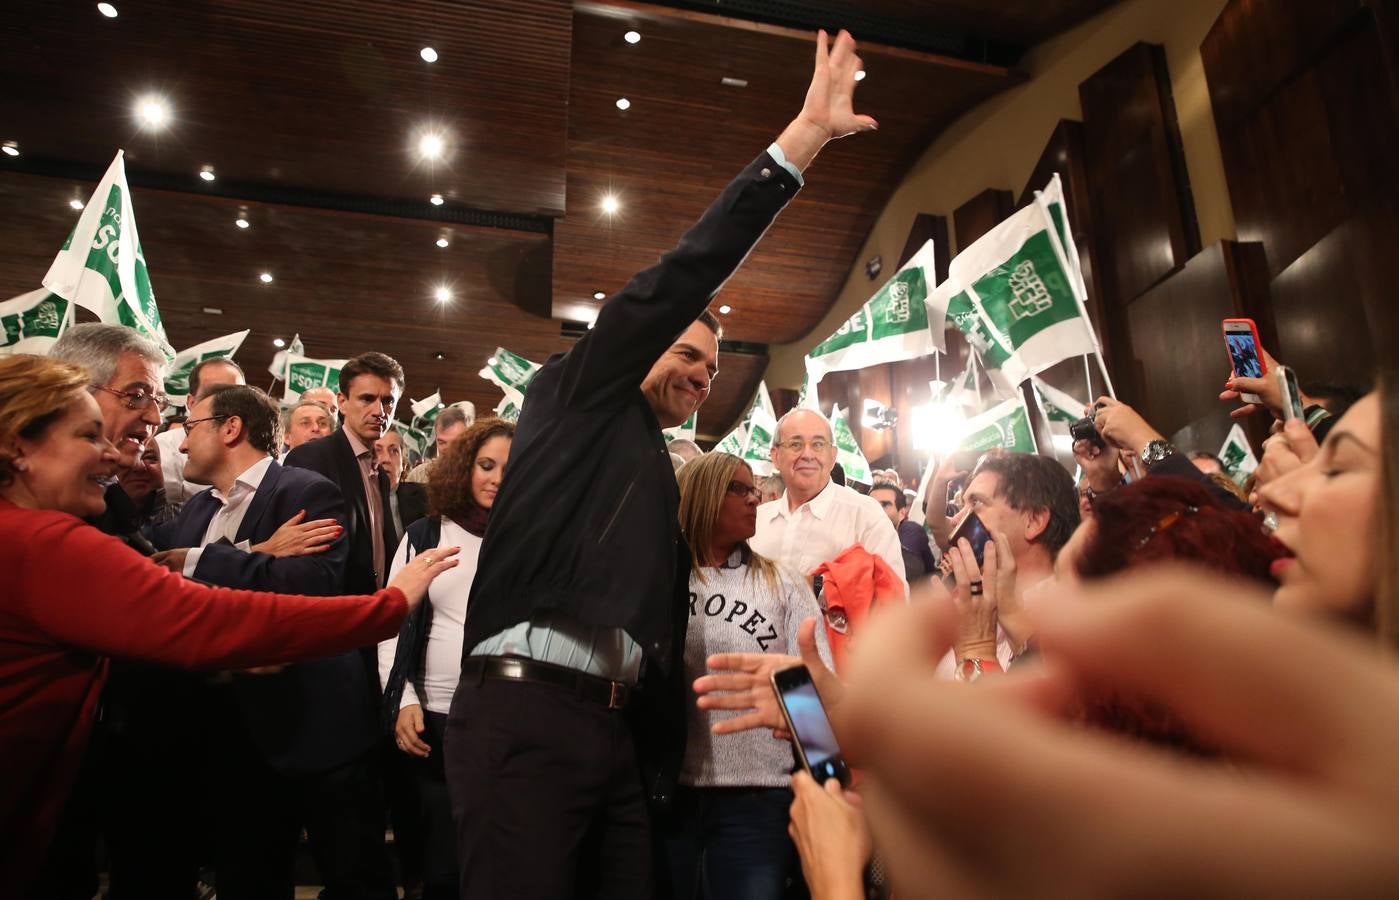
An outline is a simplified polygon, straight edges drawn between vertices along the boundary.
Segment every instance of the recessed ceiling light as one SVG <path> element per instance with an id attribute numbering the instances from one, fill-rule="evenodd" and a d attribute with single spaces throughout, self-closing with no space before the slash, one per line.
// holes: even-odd
<path id="1" fill-rule="evenodd" d="M 445 352 L 439 351 L 434 354 L 434 359 L 440 361 L 445 359 Z"/>
<path id="2" fill-rule="evenodd" d="M 442 133 L 429 131 L 421 134 L 418 139 L 417 148 L 419 154 L 423 159 L 434 160 L 441 158 L 445 150 L 446 142 Z"/>
<path id="3" fill-rule="evenodd" d="M 721 78 L 721 84 L 727 87 L 744 88 L 748 86 L 748 81 L 744 79 L 726 76 L 726 77 Z"/>
<path id="4" fill-rule="evenodd" d="M 605 292 L 601 291 L 595 291 L 592 297 L 596 300 L 603 300 L 606 296 Z"/>
<path id="5" fill-rule="evenodd" d="M 445 237 L 441 237 L 436 240 L 436 246 L 444 249 L 449 247 L 450 241 Z"/>
<path id="6" fill-rule="evenodd" d="M 631 103 L 628 98 L 623 97 L 616 100 L 615 104 L 618 109 L 624 111 L 630 109 Z"/>
<path id="7" fill-rule="evenodd" d="M 440 286 L 434 290 L 434 296 L 437 302 L 441 304 L 445 304 L 451 301 L 452 297 L 452 292 L 447 286 Z"/>
<path id="8" fill-rule="evenodd" d="M 443 196 L 435 192 L 430 198 L 430 203 L 435 206 L 441 206 L 445 202 Z"/>
<path id="9" fill-rule="evenodd" d="M 281 348 L 285 347 L 286 342 L 280 338 L 275 338 L 272 343 L 277 348 Z"/>
<path id="10" fill-rule="evenodd" d="M 199 175 L 201 179 L 207 182 L 213 182 L 216 178 L 214 170 L 211 165 L 206 165 L 201 168 Z"/>
<path id="11" fill-rule="evenodd" d="M 866 76 L 865 70 L 859 70 L 854 74 L 855 81 L 862 81 Z"/>
<path id="12" fill-rule="evenodd" d="M 163 98 L 153 94 L 141 97 L 138 101 L 134 111 L 139 124 L 146 130 L 160 130 L 167 126 L 171 118 L 169 103 Z"/>
<path id="13" fill-rule="evenodd" d="M 222 315 L 224 311 L 220 308 L 208 307 L 203 307 L 202 310 L 205 314 L 214 315 Z"/>
<path id="14" fill-rule="evenodd" d="M 235 225 L 240 229 L 246 229 L 250 227 L 250 222 L 244 215 L 240 215 L 235 221 Z"/>
<path id="15" fill-rule="evenodd" d="M 718 308 L 719 313 L 723 315 L 728 315 L 732 310 L 731 306 L 726 304 L 722 305 Z"/>
<path id="16" fill-rule="evenodd" d="M 74 210 L 82 210 L 84 207 L 84 202 L 79 199 L 76 198 L 70 199 L 69 204 L 70 208 Z"/>
<path id="17" fill-rule="evenodd" d="M 272 274 L 269 272 L 263 272 L 259 275 L 259 279 L 263 284 L 268 284 L 272 283 L 274 279 Z"/>
<path id="18" fill-rule="evenodd" d="M 641 39 L 640 33 L 634 30 L 629 30 L 624 35 L 624 40 L 630 44 L 637 44 Z"/>
<path id="19" fill-rule="evenodd" d="M 434 48 L 430 47 L 423 47 L 420 51 L 420 56 L 426 63 L 433 63 L 437 61 L 439 57 L 437 52 Z"/>
<path id="20" fill-rule="evenodd" d="M 102 15 L 108 18 L 115 18 L 119 15 L 117 10 L 111 3 L 103 2 L 97 3 L 97 8 Z"/>
<path id="21" fill-rule="evenodd" d="M 608 194 L 603 197 L 601 204 L 602 211 L 608 215 L 612 215 L 618 212 L 620 208 L 620 201 L 614 194 Z"/>
<path id="22" fill-rule="evenodd" d="M 13 157 L 17 157 L 21 154 L 15 141 L 6 141 L 0 149 L 3 150 L 4 154 Z"/>

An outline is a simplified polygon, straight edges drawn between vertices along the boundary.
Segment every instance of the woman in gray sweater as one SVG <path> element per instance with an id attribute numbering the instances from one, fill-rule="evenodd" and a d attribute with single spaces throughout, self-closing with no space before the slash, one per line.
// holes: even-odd
<path id="1" fill-rule="evenodd" d="M 688 738 L 675 805 L 664 831 L 674 897 L 761 900 L 781 897 L 787 877 L 795 872 L 795 851 L 787 831 L 794 760 L 791 746 L 762 729 L 715 736 L 711 726 L 736 712 L 699 710 L 692 692 L 688 698 Z M 761 496 L 749 467 L 738 456 L 709 452 L 680 469 L 680 526 L 692 553 L 689 614 L 684 660 L 688 683 L 707 673 L 706 658 L 714 653 L 755 652 L 798 655 L 797 634 L 801 621 L 821 616 L 816 600 L 804 579 L 749 549 Z M 819 654 L 830 664 L 823 628 L 817 628 Z"/>

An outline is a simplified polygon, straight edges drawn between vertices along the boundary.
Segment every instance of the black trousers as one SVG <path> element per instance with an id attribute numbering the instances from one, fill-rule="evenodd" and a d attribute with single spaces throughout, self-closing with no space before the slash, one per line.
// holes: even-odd
<path id="1" fill-rule="evenodd" d="M 231 728 L 215 742 L 215 780 L 222 785 L 216 847 L 217 890 L 221 900 L 293 900 L 295 854 L 303 826 L 309 838 L 312 856 L 326 888 L 325 900 L 398 900 L 385 837 L 384 799 L 376 750 L 328 772 L 309 775 L 288 775 L 269 768 L 249 741 L 241 740 Z"/>
<path id="2" fill-rule="evenodd" d="M 567 688 L 515 681 L 463 679 L 454 697 L 446 733 L 446 775 L 457 831 L 457 848 L 462 900 L 559 900 L 596 897 L 611 900 L 641 900 L 650 896 L 651 845 L 645 800 L 630 726 L 622 713 L 582 699 Z"/>

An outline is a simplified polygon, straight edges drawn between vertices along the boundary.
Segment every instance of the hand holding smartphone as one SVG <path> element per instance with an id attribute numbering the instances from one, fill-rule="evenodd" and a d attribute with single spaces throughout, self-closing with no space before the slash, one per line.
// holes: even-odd
<path id="1" fill-rule="evenodd" d="M 1268 371 L 1255 322 L 1248 318 L 1226 318 L 1222 323 L 1224 338 L 1229 354 L 1235 377 L 1262 378 Z M 1241 393 L 1241 399 L 1248 403 L 1261 404 L 1261 399 L 1257 394 Z"/>
<path id="2" fill-rule="evenodd" d="M 979 568 L 984 566 L 984 550 L 987 543 L 991 541 L 991 534 L 979 518 L 975 512 L 969 512 L 949 539 L 949 547 L 956 547 L 961 539 L 966 539 L 971 546 L 976 563 Z"/>
<path id="3" fill-rule="evenodd" d="M 1276 371 L 1282 400 L 1282 421 L 1305 418 L 1301 391 L 1295 373 L 1289 366 L 1279 365 Z"/>
<path id="4" fill-rule="evenodd" d="M 849 768 L 841 753 L 833 730 L 808 669 L 803 664 L 774 672 L 771 679 L 801 764 L 819 785 L 834 777 L 844 787 L 849 787 L 851 779 Z"/>

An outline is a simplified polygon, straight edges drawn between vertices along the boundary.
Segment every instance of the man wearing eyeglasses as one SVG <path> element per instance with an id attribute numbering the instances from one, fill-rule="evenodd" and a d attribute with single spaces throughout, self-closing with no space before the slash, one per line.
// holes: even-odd
<path id="1" fill-rule="evenodd" d="M 831 561 L 855 543 L 884 560 L 908 589 L 898 534 L 878 501 L 830 480 L 837 454 L 829 421 L 819 411 L 797 408 L 779 419 L 777 436 L 770 455 L 785 484 L 785 494 L 759 507 L 756 534 L 750 542 L 754 550 L 808 575 L 822 563 Z"/>

